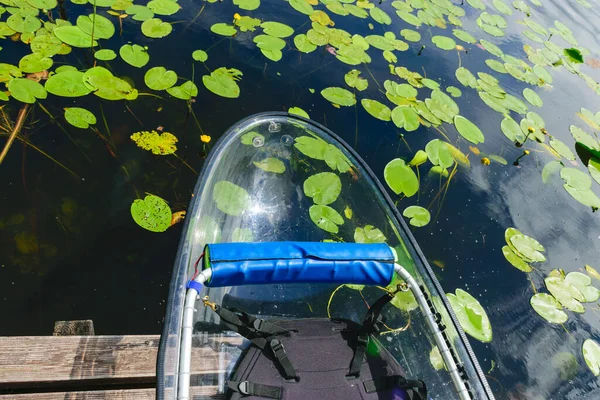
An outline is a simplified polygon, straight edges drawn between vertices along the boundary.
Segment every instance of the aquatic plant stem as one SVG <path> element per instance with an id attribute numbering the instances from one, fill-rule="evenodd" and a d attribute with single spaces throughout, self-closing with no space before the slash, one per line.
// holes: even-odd
<path id="1" fill-rule="evenodd" d="M 91 49 L 95 46 L 93 45 L 94 39 L 95 24 L 96 16 L 96 0 L 93 0 L 93 10 L 92 25 L 91 36 L 90 49 Z"/>
<path id="2" fill-rule="evenodd" d="M 24 104 L 19 111 L 15 124 L 9 137 L 0 155 L 0 165 L 1 165 L 12 145 L 15 139 L 21 130 L 25 120 L 28 111 L 30 106 L 29 104 Z"/>
<path id="3" fill-rule="evenodd" d="M 179 156 L 177 154 L 173 153 L 174 156 L 178 159 L 193 172 L 194 172 L 194 174 L 198 175 L 198 172 L 193 168 L 183 159 Z"/>
<path id="4" fill-rule="evenodd" d="M 41 102 L 37 102 L 38 106 L 49 116 L 53 123 L 55 123 L 64 134 L 68 137 L 71 142 L 81 153 L 88 162 L 92 163 L 92 161 L 87 155 L 83 149 L 77 144 L 65 128 L 57 120 L 54 116 L 49 110 L 45 108 Z"/>
<path id="5" fill-rule="evenodd" d="M 381 88 L 381 86 L 377 80 L 374 76 L 366 63 L 363 63 L 363 64 L 372 78 L 375 82 L 379 88 L 380 90 Z"/>
<path id="6" fill-rule="evenodd" d="M 354 148 L 357 148 L 358 146 L 358 116 L 357 103 L 356 101 L 354 105 L 355 111 L 355 139 Z M 356 97 L 356 93 L 354 93 L 355 95 Z"/>
<path id="7" fill-rule="evenodd" d="M 80 180 L 82 179 L 80 176 L 51 156 L 36 146 L 31 142 L 25 138 L 17 137 L 18 140 L 22 142 L 27 144 L 30 147 L 37 151 L 41 154 L 46 157 L 65 170 Z"/>
<path id="8" fill-rule="evenodd" d="M 329 62 L 318 67 L 306 73 L 295 80 L 294 83 L 297 82 L 307 76 L 310 75 L 320 69 L 327 66 L 332 63 L 334 62 L 332 61 Z"/>

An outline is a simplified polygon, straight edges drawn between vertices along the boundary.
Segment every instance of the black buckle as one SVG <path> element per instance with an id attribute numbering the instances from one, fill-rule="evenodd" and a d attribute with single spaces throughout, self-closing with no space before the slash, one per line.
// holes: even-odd
<path id="1" fill-rule="evenodd" d="M 252 384 L 248 381 L 243 381 L 239 383 L 238 388 L 239 392 L 245 395 L 249 395 L 250 393 L 250 384 Z"/>
<path id="2" fill-rule="evenodd" d="M 282 343 L 277 339 L 272 339 L 270 342 L 270 346 L 275 356 L 279 359 L 283 355 L 285 355 L 285 351 Z"/>
<path id="3" fill-rule="evenodd" d="M 357 340 L 357 344 L 360 344 L 365 346 L 367 345 L 369 340 L 369 336 L 367 335 L 358 335 Z"/>

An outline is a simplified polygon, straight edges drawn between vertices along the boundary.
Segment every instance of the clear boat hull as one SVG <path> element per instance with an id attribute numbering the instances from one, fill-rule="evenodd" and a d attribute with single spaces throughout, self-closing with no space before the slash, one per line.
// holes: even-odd
<path id="1" fill-rule="evenodd" d="M 398 260 L 424 288 L 440 315 L 456 357 L 463 366 L 474 398 L 488 399 L 493 397 L 463 332 L 458 326 L 439 285 L 408 229 L 381 185 L 361 159 L 333 133 L 313 122 L 283 113 L 267 113 L 253 116 L 234 125 L 213 148 L 196 186 L 184 229 L 173 274 L 157 369 L 157 395 L 159 399 L 175 399 L 177 391 L 177 369 L 181 337 L 182 313 L 186 283 L 194 274 L 194 266 L 208 243 L 248 241 L 305 241 L 384 242 L 396 250 Z M 383 294 L 382 288 L 363 288 L 310 284 L 287 284 L 215 288 L 204 288 L 200 296 L 208 295 L 211 301 L 237 308 L 264 318 L 296 318 L 339 317 L 361 322 L 368 304 Z M 386 311 L 386 324 L 390 329 L 379 338 L 381 342 L 395 356 L 409 378 L 425 380 L 431 398 L 449 399 L 456 398 L 449 375 L 431 364 L 429 355 L 435 345 L 422 314 L 408 294 L 403 294 Z M 199 300 L 195 306 L 191 391 L 194 399 L 222 393 L 245 344 L 239 335 L 220 329 L 218 317 Z M 315 189 L 304 184 L 308 178 L 321 173 Z M 327 208 L 315 207 L 315 202 L 326 203 Z"/>

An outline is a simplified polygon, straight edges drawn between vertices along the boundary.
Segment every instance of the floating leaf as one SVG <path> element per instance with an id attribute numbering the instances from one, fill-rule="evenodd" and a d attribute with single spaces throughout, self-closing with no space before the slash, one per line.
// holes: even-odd
<path id="1" fill-rule="evenodd" d="M 96 124 L 96 118 L 93 113 L 84 108 L 76 107 L 69 107 L 65 109 L 64 116 L 67 122 L 76 127 L 83 129 L 87 129 L 91 125 Z"/>
<path id="2" fill-rule="evenodd" d="M 7 87 L 9 91 L 11 96 L 17 100 L 26 103 L 35 103 L 36 99 L 44 99 L 47 97 L 47 93 L 43 86 L 37 82 L 28 79 L 22 78 L 16 78 L 9 81 Z"/>
<path id="3" fill-rule="evenodd" d="M 596 182 L 600 184 L 600 160 L 599 160 L 595 158 L 591 158 L 588 163 L 588 170 L 591 176 Z"/>
<path id="4" fill-rule="evenodd" d="M 101 49 L 103 50 L 99 50 L 94 53 L 94 57 L 98 60 L 105 61 L 109 61 L 115 59 L 117 56 L 115 52 L 113 50 L 109 49 Z"/>
<path id="5" fill-rule="evenodd" d="M 583 300 L 580 301 L 589 302 L 593 302 L 597 301 L 600 297 L 600 291 L 596 288 L 591 285 L 591 278 L 585 274 L 575 271 L 576 272 L 571 272 L 565 276 L 565 281 L 573 286 L 579 290 L 583 296 Z"/>
<path id="6" fill-rule="evenodd" d="M 167 230 L 171 224 L 172 214 L 171 210 L 166 201 L 157 196 L 152 195 L 148 195 L 143 199 L 135 199 L 130 208 L 131 215 L 136 223 L 144 229 L 154 232 L 162 232 Z"/>
<path id="7" fill-rule="evenodd" d="M 575 168 L 567 167 L 560 170 L 560 175 L 567 185 L 575 189 L 580 190 L 586 190 L 591 188 L 592 181 L 588 175 L 581 171 Z"/>
<path id="8" fill-rule="evenodd" d="M 525 135 L 522 131 L 518 123 L 511 118 L 507 117 L 502 120 L 501 125 L 501 129 L 505 136 L 509 138 L 512 142 L 518 142 L 522 143 L 525 139 Z"/>
<path id="9" fill-rule="evenodd" d="M 288 109 L 288 113 L 298 115 L 307 119 L 310 119 L 310 117 L 306 111 L 299 107 L 292 107 Z"/>
<path id="10" fill-rule="evenodd" d="M 182 100 L 189 100 L 194 97 L 198 96 L 198 89 L 196 85 L 192 81 L 188 81 L 179 86 L 174 86 L 166 89 L 168 93 L 172 96 Z"/>
<path id="11" fill-rule="evenodd" d="M 45 89 L 52 94 L 65 97 L 78 97 L 86 95 L 93 91 L 83 83 L 84 72 L 74 71 L 68 71 L 60 72 L 49 77 L 45 84 Z"/>
<path id="12" fill-rule="evenodd" d="M 308 0 L 289 0 L 289 4 L 296 10 L 304 14 L 309 16 L 313 14 L 314 10 Z"/>
<path id="13" fill-rule="evenodd" d="M 460 67 L 456 70 L 455 74 L 460 83 L 467 87 L 476 88 L 477 86 L 477 80 L 475 76 L 467 69 L 464 67 Z"/>
<path id="14" fill-rule="evenodd" d="M 564 49 L 564 55 L 568 57 L 569 61 L 579 64 L 584 62 L 583 57 L 580 50 L 579 50 L 575 48 L 566 48 L 568 49 Z"/>
<path id="15" fill-rule="evenodd" d="M 582 313 L 585 311 L 584 306 L 579 302 L 585 299 L 579 290 L 569 283 L 561 276 L 550 276 L 544 279 L 545 284 L 548 290 L 563 306 L 575 312 Z"/>
<path id="16" fill-rule="evenodd" d="M 166 68 L 160 66 L 158 67 L 154 67 L 148 70 L 144 76 L 144 80 L 146 84 L 150 89 L 157 90 L 165 90 L 172 87 L 177 81 L 177 75 L 174 71 L 166 70 Z"/>
<path id="17" fill-rule="evenodd" d="M 345 89 L 338 87 L 329 87 L 321 91 L 321 95 L 326 99 L 334 104 L 342 106 L 351 106 L 355 104 L 356 100 L 355 95 L 351 92 Z"/>
<path id="18" fill-rule="evenodd" d="M 257 9 L 260 5 L 260 0 L 233 0 L 233 4 L 237 5 L 240 9 L 251 11 Z"/>
<path id="19" fill-rule="evenodd" d="M 462 95 L 462 91 L 459 89 L 453 86 L 448 86 L 446 89 L 446 90 L 452 97 L 457 98 L 461 96 Z"/>
<path id="20" fill-rule="evenodd" d="M 285 38 L 290 36 L 294 33 L 294 29 L 289 26 L 282 23 L 269 21 L 270 22 L 263 22 L 260 26 L 262 27 L 265 34 L 279 38 Z"/>
<path id="21" fill-rule="evenodd" d="M 589 276 L 590 276 L 598 280 L 600 280 L 600 273 L 598 273 L 598 271 L 589 265 L 585 264 L 585 269 Z"/>
<path id="22" fill-rule="evenodd" d="M 540 253 L 546 250 L 544 248 L 540 243 L 534 239 L 528 236 L 520 234 L 517 234 L 510 237 L 509 244 L 515 249 L 517 254 L 526 261 L 541 262 L 546 261 L 546 258 Z"/>
<path id="23" fill-rule="evenodd" d="M 419 42 L 421 39 L 421 34 L 417 31 L 416 31 L 409 29 L 404 29 L 400 31 L 400 33 L 404 39 L 413 42 Z"/>
<path id="24" fill-rule="evenodd" d="M 241 215 L 250 204 L 250 197 L 246 190 L 228 181 L 219 181 L 214 186 L 213 193 L 213 197 L 218 209 L 228 215 L 237 216 Z"/>
<path id="25" fill-rule="evenodd" d="M 386 121 L 390 121 L 391 117 L 391 110 L 387 106 L 380 102 L 375 100 L 367 99 L 362 99 L 361 103 L 365 110 L 374 117 L 381 120 Z"/>
<path id="26" fill-rule="evenodd" d="M 438 347 L 434 345 L 432 349 L 429 354 L 429 360 L 432 366 L 435 370 L 440 370 L 444 368 L 445 366 L 444 360 L 442 357 Z"/>
<path id="27" fill-rule="evenodd" d="M 309 210 L 309 215 L 312 221 L 320 228 L 328 232 L 337 234 L 339 230 L 338 226 L 343 224 L 344 222 L 343 218 L 337 211 L 330 207 L 325 205 L 312 205 Z"/>
<path id="28" fill-rule="evenodd" d="M 7 26 L 14 31 L 22 33 L 33 32 L 37 31 L 41 26 L 41 21 L 34 16 L 28 15 L 22 16 L 17 14 L 13 14 L 8 17 L 6 21 Z"/>
<path id="29" fill-rule="evenodd" d="M 299 34 L 294 37 L 294 43 L 299 51 L 306 53 L 309 53 L 315 50 L 317 46 L 309 41 L 306 35 L 304 34 Z"/>
<path id="30" fill-rule="evenodd" d="M 576 158 L 575 154 L 568 148 L 566 144 L 559 140 L 555 138 L 551 138 L 549 142 L 550 146 L 560 155 L 566 159 L 574 161 Z"/>
<path id="31" fill-rule="evenodd" d="M 234 26 L 226 23 L 216 23 L 211 26 L 210 30 L 214 33 L 224 36 L 233 36 L 237 34 L 237 31 Z"/>
<path id="32" fill-rule="evenodd" d="M 157 15 L 164 15 L 166 16 L 174 14 L 180 10 L 181 8 L 177 2 L 170 0 L 150 0 L 146 6 Z"/>
<path id="33" fill-rule="evenodd" d="M 115 32 L 115 28 L 112 22 L 107 18 L 101 15 L 97 14 L 91 14 L 87 16 L 82 15 L 77 18 L 76 24 L 78 28 L 85 33 L 90 36 L 90 41 L 87 47 L 91 44 L 91 37 L 102 39 L 108 39 L 112 37 Z"/>
<path id="34" fill-rule="evenodd" d="M 377 22 L 381 24 L 388 25 L 390 25 L 392 21 L 390 17 L 386 12 L 381 9 L 377 7 L 374 7 L 369 10 L 370 16 Z"/>
<path id="35" fill-rule="evenodd" d="M 259 162 L 255 161 L 253 163 L 255 166 L 267 172 L 280 173 L 285 172 L 285 165 L 280 159 L 271 157 L 260 161 Z"/>
<path id="36" fill-rule="evenodd" d="M 420 124 L 419 118 L 417 114 L 414 109 L 408 106 L 397 106 L 392 110 L 391 114 L 391 118 L 395 125 L 399 128 L 401 128 L 407 131 L 413 131 L 419 128 Z"/>
<path id="37" fill-rule="evenodd" d="M 142 5 L 135 5 L 128 7 L 125 11 L 128 15 L 132 15 L 132 19 L 136 21 L 145 21 L 154 17 L 154 12 L 147 7 Z"/>
<path id="38" fill-rule="evenodd" d="M 406 197 L 410 197 L 417 193 L 419 186 L 419 182 L 415 173 L 402 159 L 397 158 L 391 161 L 385 166 L 384 173 L 384 179 L 392 191 L 398 195 L 403 193 Z"/>
<path id="39" fill-rule="evenodd" d="M 358 227 L 355 229 L 354 236 L 354 241 L 357 243 L 385 243 L 387 239 L 383 233 L 378 229 L 371 225 L 365 225 L 364 228 Z"/>
<path id="40" fill-rule="evenodd" d="M 83 80 L 86 87 L 93 89 L 94 94 L 99 97 L 108 100 L 118 100 L 123 99 L 134 100 L 138 94 L 137 90 L 133 89 L 129 83 L 119 78 L 113 76 L 111 72 L 105 68 L 101 67 L 94 67 L 89 69 L 84 73 Z"/>
<path id="41" fill-rule="evenodd" d="M 446 146 L 444 142 L 439 139 L 434 139 L 427 143 L 425 150 L 428 157 L 432 164 L 437 165 L 445 169 L 450 167 L 454 164 L 454 160 L 451 153 L 450 149 Z"/>
<path id="42" fill-rule="evenodd" d="M 417 227 L 421 227 L 427 225 L 430 221 L 430 214 L 428 210 L 422 207 L 418 206 L 408 206 L 403 212 L 403 216 L 410 218 L 409 223 L 413 226 Z"/>
<path id="43" fill-rule="evenodd" d="M 352 88 L 356 88 L 357 90 L 362 91 L 366 90 L 368 86 L 368 80 L 365 79 L 359 76 L 361 72 L 358 70 L 354 69 L 345 74 L 344 79 L 346 83 Z"/>
<path id="44" fill-rule="evenodd" d="M 240 140 L 242 144 L 247 145 L 253 145 L 256 143 L 264 143 L 264 136 L 256 132 L 252 131 L 247 133 L 246 133 L 240 137 Z"/>
<path id="45" fill-rule="evenodd" d="M 525 88 L 523 91 L 523 94 L 526 100 L 531 104 L 537 107 L 541 107 L 543 105 L 543 101 L 542 100 L 536 92 L 529 88 Z"/>
<path id="46" fill-rule="evenodd" d="M 241 80 L 242 72 L 234 68 L 221 67 L 212 72 L 210 75 L 204 75 L 202 78 L 204 86 L 212 92 L 220 96 L 228 98 L 238 98 L 240 94 L 240 89 L 236 81 Z"/>
<path id="47" fill-rule="evenodd" d="M 451 38 L 443 36 L 433 36 L 432 38 L 432 42 L 439 48 L 445 50 L 454 50 L 456 46 L 456 42 Z"/>
<path id="48" fill-rule="evenodd" d="M 351 163 L 349 159 L 335 146 L 331 144 L 327 144 L 323 153 L 323 159 L 332 170 L 336 170 L 342 173 L 347 172 L 351 169 Z"/>
<path id="49" fill-rule="evenodd" d="M 530 304 L 537 313 L 546 320 L 551 323 L 561 324 L 567 321 L 568 317 L 566 313 L 562 310 L 562 306 L 552 295 L 545 293 L 535 293 L 530 300 Z"/>
<path id="50" fill-rule="evenodd" d="M 154 130 L 150 131 L 143 131 L 137 132 L 131 135 L 131 140 L 135 142 L 137 146 L 145 150 L 151 151 L 154 155 L 167 155 L 174 154 L 177 149 L 176 144 L 178 140 L 175 136 L 168 132 L 159 133 Z"/>
<path id="51" fill-rule="evenodd" d="M 151 18 L 143 22 L 141 26 L 141 30 L 144 35 L 151 38 L 162 38 L 168 35 L 172 32 L 172 24 L 165 22 L 158 18 Z M 164 0 L 169 1 L 171 0 Z"/>
<path id="52" fill-rule="evenodd" d="M 19 61 L 19 68 L 22 72 L 29 73 L 34 73 L 43 71 L 48 69 L 53 65 L 53 60 L 38 53 L 33 53 L 25 56 Z"/>
<path id="53" fill-rule="evenodd" d="M 597 342 L 591 339 L 586 339 L 582 346 L 582 351 L 583 357 L 588 367 L 596 377 L 600 375 L 600 347 Z"/>
<path id="54" fill-rule="evenodd" d="M 463 116 L 458 115 L 454 117 L 454 123 L 457 130 L 464 138 L 475 144 L 483 143 L 485 139 L 483 134 L 478 127 Z"/>
<path id="55" fill-rule="evenodd" d="M 472 35 L 462 30 L 458 29 L 454 29 L 452 32 L 454 36 L 463 41 L 472 44 L 477 42 L 477 41 Z"/>
<path id="56" fill-rule="evenodd" d="M 461 289 L 456 289 L 456 294 L 447 293 L 447 297 L 453 309 L 460 324 L 466 333 L 478 340 L 485 343 L 492 341 L 492 328 L 488 317 L 485 311 L 479 302 L 475 298 L 465 291 Z"/>
<path id="57" fill-rule="evenodd" d="M 257 45 L 260 49 L 267 50 L 280 50 L 285 48 L 286 44 L 284 40 L 277 37 L 266 35 L 256 35 L 253 40 Z"/>
<path id="58" fill-rule="evenodd" d="M 503 254 L 507 261 L 508 261 L 516 268 L 524 272 L 530 272 L 534 269 L 528 264 L 519 256 L 508 246 L 503 246 L 502 249 Z"/>
<path id="59" fill-rule="evenodd" d="M 324 172 L 313 175 L 306 179 L 303 185 L 304 194 L 308 197 L 312 198 L 315 204 L 322 205 L 327 205 L 333 203 L 338 197 L 341 191 L 342 186 L 341 181 L 337 174 L 329 172 Z"/>
<path id="60" fill-rule="evenodd" d="M 420 27 L 422 23 L 420 19 L 414 15 L 410 13 L 405 11 L 397 10 L 396 13 L 400 18 L 409 24 L 416 26 L 414 27 Z"/>
<path id="61" fill-rule="evenodd" d="M 149 61 L 150 57 L 145 48 L 139 45 L 135 44 L 133 45 L 127 44 L 120 47 L 119 53 L 122 59 L 129 64 L 135 67 L 141 68 L 146 65 Z M 170 1 L 166 0 L 164 1 Z"/>
<path id="62" fill-rule="evenodd" d="M 53 32 L 54 35 L 63 42 L 71 46 L 81 48 L 86 48 L 93 47 L 98 45 L 97 41 L 92 39 L 92 37 L 84 32 L 77 26 L 62 26 L 54 29 Z"/>

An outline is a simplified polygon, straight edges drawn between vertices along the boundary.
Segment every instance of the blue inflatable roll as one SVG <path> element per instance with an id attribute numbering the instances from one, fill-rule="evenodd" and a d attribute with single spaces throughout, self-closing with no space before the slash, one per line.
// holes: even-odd
<path id="1" fill-rule="evenodd" d="M 394 255 L 390 247 L 383 243 L 373 244 L 306 242 L 262 242 L 260 243 L 228 243 L 210 244 L 205 247 L 204 268 L 212 268 L 212 277 L 205 285 L 211 287 L 232 286 L 277 283 L 319 283 L 358 284 L 387 286 L 392 280 L 394 269 Z"/>

